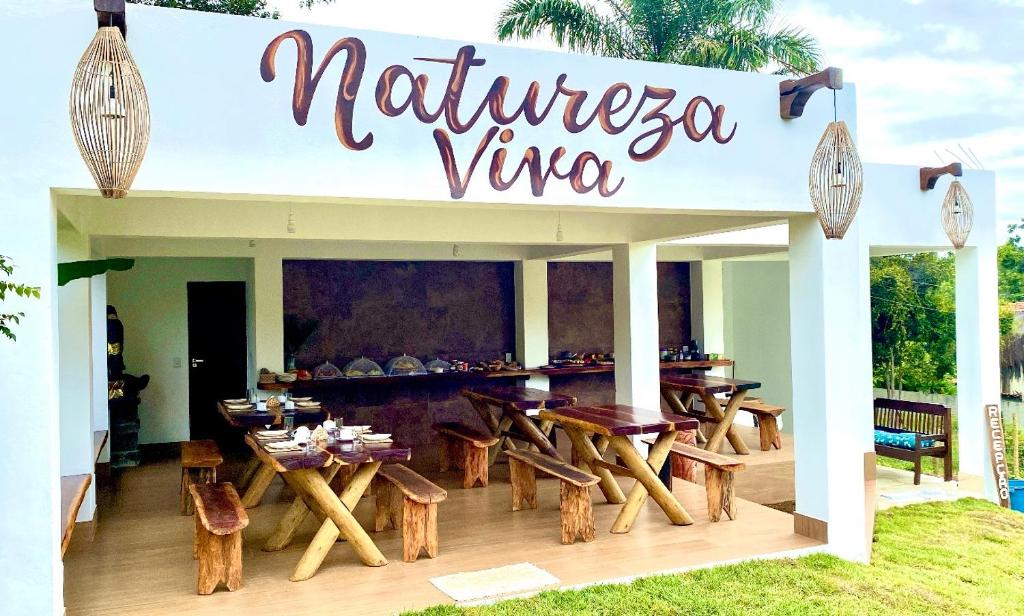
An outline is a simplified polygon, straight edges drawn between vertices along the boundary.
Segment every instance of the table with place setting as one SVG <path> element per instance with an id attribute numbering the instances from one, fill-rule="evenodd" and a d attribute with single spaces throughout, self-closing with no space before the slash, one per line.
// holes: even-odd
<path id="1" fill-rule="evenodd" d="M 219 413 L 229 426 L 236 429 L 250 431 L 277 427 L 290 429 L 296 426 L 309 425 L 317 425 L 331 418 L 319 402 L 310 398 L 290 398 L 291 404 L 287 400 L 276 405 L 268 405 L 266 401 L 253 401 L 248 398 L 220 400 L 217 405 Z M 249 461 L 236 483 L 236 487 L 242 494 L 242 504 L 247 508 L 258 506 L 265 492 L 275 477 L 274 473 L 263 468 L 258 459 L 254 456 Z"/>
<path id="2" fill-rule="evenodd" d="M 259 428 L 269 424 L 273 426 L 282 426 L 290 420 L 295 426 L 309 424 L 318 424 L 330 418 L 330 414 L 323 410 L 320 402 L 307 398 L 291 398 L 294 408 L 285 408 L 286 402 L 279 406 L 267 406 L 265 401 L 253 402 L 243 398 L 219 401 L 217 407 L 220 414 L 231 427 L 241 429 Z"/>
<path id="3" fill-rule="evenodd" d="M 329 420 L 312 431 L 302 426 L 291 432 L 282 430 L 254 430 L 244 438 L 263 468 L 273 475 L 280 475 L 297 495 L 264 546 L 265 551 L 280 551 L 290 544 L 297 530 L 311 513 L 317 517 L 321 525 L 290 577 L 292 581 L 306 580 L 314 575 L 339 537 L 344 538 L 363 563 L 369 566 L 383 566 L 389 562 L 351 513 L 383 464 L 405 462 L 411 458 L 411 449 L 392 442 L 390 435 L 369 433 L 369 426 L 337 427 Z M 342 468 L 352 470 L 340 494 L 331 489 L 329 483 Z"/>

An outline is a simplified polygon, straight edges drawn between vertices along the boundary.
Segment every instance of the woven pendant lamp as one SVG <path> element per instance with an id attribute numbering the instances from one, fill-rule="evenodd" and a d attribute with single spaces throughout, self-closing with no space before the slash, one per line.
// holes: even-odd
<path id="1" fill-rule="evenodd" d="M 826 237 L 830 239 L 842 239 L 853 221 L 859 207 L 863 190 L 863 168 L 855 145 L 845 122 L 835 121 L 828 124 L 810 164 L 809 187 L 811 201 Z"/>
<path id="2" fill-rule="evenodd" d="M 93 176 L 104 198 L 121 198 L 126 195 L 142 162 L 149 141 L 150 121 L 148 101 L 141 75 L 133 59 L 120 29 L 116 27 L 101 27 L 79 61 L 72 83 L 69 108 L 72 131 L 82 157 Z"/>
<path id="3" fill-rule="evenodd" d="M 956 249 L 960 249 L 965 245 L 973 225 L 973 203 L 963 186 L 958 180 L 954 180 L 950 185 L 944 200 L 941 212 L 942 224 L 947 235 Z"/>

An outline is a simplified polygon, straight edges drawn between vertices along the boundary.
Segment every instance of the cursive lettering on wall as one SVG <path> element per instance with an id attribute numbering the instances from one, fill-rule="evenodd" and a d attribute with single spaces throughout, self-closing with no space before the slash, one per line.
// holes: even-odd
<path id="1" fill-rule="evenodd" d="M 725 106 L 713 104 L 706 96 L 693 96 L 676 116 L 670 109 L 678 95 L 675 89 L 645 85 L 637 100 L 629 84 L 618 82 L 609 86 L 586 113 L 590 92 L 568 87 L 569 76 L 563 72 L 555 80 L 549 95 L 538 81 L 532 81 L 520 101 L 508 101 L 509 77 L 497 76 L 483 98 L 471 108 L 464 104 L 464 91 L 472 69 L 487 64 L 472 45 L 465 45 L 451 58 L 413 57 L 413 61 L 450 66 L 440 103 L 432 108 L 427 102 L 431 76 L 397 63 L 384 69 L 378 77 L 374 93 L 375 106 L 385 117 L 398 117 L 411 112 L 419 122 L 431 126 L 443 121 L 444 127 L 434 127 L 432 132 L 452 198 L 463 198 L 478 165 L 491 150 L 487 179 L 494 191 L 510 190 L 525 173 L 533 196 L 542 196 L 550 178 L 566 182 L 580 195 L 595 190 L 603 197 L 612 197 L 622 186 L 626 178 L 614 178 L 614 163 L 589 150 L 581 152 L 569 162 L 566 148 L 558 145 L 546 159 L 537 146 L 527 146 L 514 169 L 508 171 L 509 145 L 515 135 L 512 128 L 505 128 L 522 119 L 531 126 L 543 125 L 561 103 L 561 126 L 569 134 L 578 134 L 596 124 L 607 135 L 619 135 L 635 125 L 642 130 L 629 144 L 626 152 L 633 162 L 647 162 L 657 157 L 669 146 L 679 126 L 687 139 L 699 143 L 708 138 L 724 146 L 736 136 L 737 124 L 728 125 Z M 292 101 L 293 116 L 297 125 L 305 126 L 312 100 L 326 68 L 344 51 L 345 59 L 335 102 L 334 119 L 336 134 L 343 147 L 358 151 L 369 149 L 374 141 L 372 132 L 356 137 L 354 110 L 364 74 L 367 51 L 361 39 L 345 36 L 330 47 L 314 73 L 313 46 L 309 33 L 294 29 L 272 39 L 262 57 L 260 70 L 263 81 L 270 82 L 276 78 L 276 55 L 283 42 L 293 41 L 297 54 Z M 461 169 L 452 136 L 470 132 L 481 120 L 493 124 L 485 132 Z"/>

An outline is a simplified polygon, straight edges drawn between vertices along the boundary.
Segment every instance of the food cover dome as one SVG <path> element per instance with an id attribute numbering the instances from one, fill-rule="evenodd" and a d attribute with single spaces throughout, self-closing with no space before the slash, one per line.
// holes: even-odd
<path id="1" fill-rule="evenodd" d="M 375 362 L 365 357 L 360 357 L 349 362 L 344 368 L 342 372 L 345 377 L 357 377 L 380 376 L 384 376 L 384 372 L 380 366 Z"/>
<path id="2" fill-rule="evenodd" d="M 314 369 L 313 376 L 314 379 L 332 379 L 341 377 L 341 373 L 337 367 L 330 362 L 325 362 Z"/>
<path id="3" fill-rule="evenodd" d="M 402 355 L 392 359 L 386 364 L 385 371 L 386 375 L 391 376 L 420 375 L 428 373 L 420 360 L 414 357 L 407 355 Z"/>
<path id="4" fill-rule="evenodd" d="M 437 358 L 426 363 L 424 367 L 428 373 L 442 373 L 451 370 L 451 364 L 448 362 Z"/>

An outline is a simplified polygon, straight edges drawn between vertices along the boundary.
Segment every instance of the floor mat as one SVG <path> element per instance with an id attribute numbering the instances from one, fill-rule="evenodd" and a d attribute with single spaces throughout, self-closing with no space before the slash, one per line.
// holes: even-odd
<path id="1" fill-rule="evenodd" d="M 431 578 L 429 582 L 457 602 L 465 602 L 528 592 L 559 584 L 559 579 L 550 573 L 526 562 L 516 564 L 471 572 L 467 572 Z"/>

